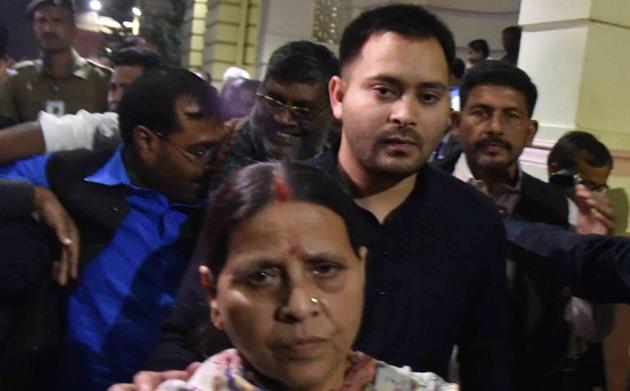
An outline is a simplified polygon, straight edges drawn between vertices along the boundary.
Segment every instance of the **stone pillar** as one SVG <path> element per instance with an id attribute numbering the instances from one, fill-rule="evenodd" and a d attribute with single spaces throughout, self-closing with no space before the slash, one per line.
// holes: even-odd
<path id="1" fill-rule="evenodd" d="M 258 49 L 257 62 L 257 78 L 262 79 L 266 70 L 266 65 L 272 53 L 278 48 L 289 41 L 300 40 L 312 40 L 313 26 L 316 4 L 316 0 L 266 0 L 262 18 L 259 38 L 260 46 Z"/>
<path id="2" fill-rule="evenodd" d="M 186 12 L 184 18 L 184 23 L 182 27 L 182 66 L 191 70 L 202 71 L 203 67 L 204 35 L 206 28 L 206 20 L 208 5 L 208 0 L 186 0 Z"/>
<path id="3" fill-rule="evenodd" d="M 618 234 L 628 234 L 628 212 L 626 191 L 630 188 L 630 111 L 627 106 L 630 89 L 630 53 L 626 48 L 630 40 L 630 2 L 622 0 L 522 0 L 519 23 L 524 28 L 518 65 L 530 75 L 539 88 L 539 98 L 534 117 L 540 122 L 540 129 L 532 149 L 522 158 L 525 168 L 546 179 L 545 163 L 548 150 L 563 133 L 572 130 L 582 130 L 592 133 L 612 151 L 615 165 L 609 185 L 620 189 L 613 192 L 619 218 Z"/>
<path id="4" fill-rule="evenodd" d="M 258 32 L 261 18 L 261 0 L 208 0 L 205 22 L 205 28 L 203 58 L 203 69 L 211 73 L 214 86 L 220 87 L 222 83 L 222 75 L 229 66 L 236 66 L 246 69 L 254 78 L 256 74 L 256 53 L 259 36 Z"/>

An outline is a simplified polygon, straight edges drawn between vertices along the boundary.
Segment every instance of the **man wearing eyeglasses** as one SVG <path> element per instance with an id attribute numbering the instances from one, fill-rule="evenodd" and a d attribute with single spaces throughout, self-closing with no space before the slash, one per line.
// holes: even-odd
<path id="1" fill-rule="evenodd" d="M 261 88 L 257 94 L 257 100 L 248 118 L 237 125 L 238 134 L 222 171 L 228 172 L 239 166 L 255 161 L 290 158 L 303 160 L 311 158 L 325 149 L 330 133 L 336 128 L 328 98 L 328 80 L 339 72 L 339 62 L 332 52 L 324 46 L 306 41 L 295 41 L 284 45 L 272 53 Z"/>
<path id="2" fill-rule="evenodd" d="M 338 135 L 338 127 L 331 113 L 327 90 L 329 78 L 339 73 L 339 63 L 334 54 L 324 46 L 306 41 L 295 41 L 284 45 L 274 51 L 269 61 L 265 77 L 249 117 L 227 122 L 228 128 L 234 128 L 236 135 L 229 154 L 221 168 L 221 175 L 216 175 L 216 182 L 236 168 L 253 162 L 287 158 L 308 159 L 323 151 L 330 139 Z M 46 117 L 40 119 L 40 124 L 35 123 L 15 126 L 0 133 L 0 161 L 7 161 L 49 151 L 71 149 L 79 147 L 99 149 L 117 139 L 118 124 L 116 114 L 86 114 L 90 117 L 67 116 L 57 119 Z M 136 68 L 140 65 L 146 66 L 150 59 L 145 52 L 129 56 L 124 48 L 114 59 L 115 63 L 113 81 L 121 81 L 113 84 L 109 97 L 111 109 L 115 109 L 122 95 L 122 86 L 128 84 L 142 72 Z M 99 130 L 99 126 L 106 122 L 106 131 Z"/>
<path id="3" fill-rule="evenodd" d="M 575 199 L 579 195 L 574 186 L 579 184 L 596 193 L 601 193 L 601 197 L 608 197 L 608 179 L 613 167 L 613 158 L 608 148 L 593 135 L 584 131 L 571 131 L 562 136 L 553 147 L 548 155 L 547 166 L 550 181 L 566 189 L 571 198 Z M 610 389 L 618 388 L 627 383 L 630 366 L 628 359 L 628 346 L 630 346 L 630 335 L 627 331 L 630 327 L 630 306 L 622 304 L 617 305 L 593 303 L 594 328 L 589 342 L 587 351 L 583 356 L 592 358 L 583 362 L 592 364 L 579 369 L 586 376 L 599 378 L 603 387 L 603 382 L 601 370 L 605 362 L 605 381 Z"/>
<path id="4" fill-rule="evenodd" d="M 591 134 L 583 131 L 571 131 L 562 136 L 556 143 L 549 154 L 547 164 L 551 182 L 563 187 L 572 187 L 576 181 L 586 186 L 589 190 L 597 192 L 605 192 L 608 188 L 607 181 L 613 167 L 613 160 L 608 148 Z"/>
<path id="5" fill-rule="evenodd" d="M 35 185 L 51 189 L 75 221 L 80 231 L 80 279 L 69 295 L 65 322 L 66 334 L 63 349 L 61 390 L 89 390 L 106 389 L 110 384 L 127 379 L 137 370 L 159 335 L 159 325 L 174 302 L 174 296 L 188 263 L 199 228 L 195 222 L 207 196 L 209 178 L 218 162 L 227 132 L 223 125 L 220 99 L 217 92 L 204 81 L 186 70 L 158 69 L 144 73 L 128 87 L 118 108 L 122 144 L 113 152 L 78 150 L 44 155 L 21 161 L 0 170 L 0 177 L 27 179 Z"/>

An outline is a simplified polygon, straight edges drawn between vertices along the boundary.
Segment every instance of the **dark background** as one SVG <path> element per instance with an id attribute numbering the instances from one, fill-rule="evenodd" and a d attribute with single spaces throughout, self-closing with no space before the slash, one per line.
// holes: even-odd
<path id="1" fill-rule="evenodd" d="M 0 24 L 4 24 L 7 28 L 9 32 L 8 55 L 17 61 L 34 58 L 38 57 L 38 50 L 33 35 L 30 22 L 25 13 L 26 7 L 31 0 L 0 0 Z M 87 0 L 75 0 L 77 10 L 83 10 L 86 6 Z"/>

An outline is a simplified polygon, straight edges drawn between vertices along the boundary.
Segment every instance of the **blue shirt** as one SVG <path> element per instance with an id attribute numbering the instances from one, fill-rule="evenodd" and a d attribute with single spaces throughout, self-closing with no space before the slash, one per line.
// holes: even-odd
<path id="1" fill-rule="evenodd" d="M 84 180 L 105 186 L 127 186 L 129 190 L 126 200 L 130 207 L 128 214 L 116 231 L 112 240 L 103 251 L 87 263 L 80 277 L 78 286 L 69 299 L 68 308 L 68 330 L 66 347 L 68 374 L 64 376 L 66 384 L 62 389 L 103 390 L 115 382 L 129 381 L 159 338 L 160 324 L 172 307 L 175 294 L 189 260 L 180 251 L 177 245 L 180 229 L 190 212 L 198 207 L 171 203 L 161 192 L 137 187 L 131 183 L 119 148 L 107 163 Z M 41 186 L 48 186 L 46 175 L 46 165 L 50 156 L 46 155 L 17 162 L 11 166 L 0 168 L 0 177 L 23 178 Z"/>

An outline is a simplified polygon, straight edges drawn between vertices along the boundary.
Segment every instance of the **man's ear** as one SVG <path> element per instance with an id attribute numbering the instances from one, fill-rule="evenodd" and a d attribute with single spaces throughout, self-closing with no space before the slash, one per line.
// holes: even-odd
<path id="1" fill-rule="evenodd" d="M 160 140 L 158 136 L 153 132 L 144 126 L 139 125 L 135 127 L 132 131 L 132 136 L 135 148 L 139 156 L 142 160 L 149 161 L 153 160 L 157 153 L 159 149 Z"/>
<path id="2" fill-rule="evenodd" d="M 214 276 L 208 267 L 204 266 L 200 266 L 199 269 L 200 279 L 201 285 L 205 293 L 207 302 L 210 309 L 210 313 L 211 321 L 216 328 L 223 331 L 223 322 L 216 298 L 217 292 L 217 282 Z"/>
<path id="3" fill-rule="evenodd" d="M 449 116 L 450 132 L 456 139 L 459 137 L 459 133 L 461 120 L 461 112 L 453 110 L 450 111 Z"/>
<path id="4" fill-rule="evenodd" d="M 339 120 L 342 120 L 343 103 L 345 92 L 345 86 L 343 80 L 338 76 L 333 76 L 329 82 L 329 96 L 330 102 L 334 117 Z"/>
<path id="5" fill-rule="evenodd" d="M 528 137 L 526 145 L 531 146 L 536 135 L 538 130 L 539 125 L 537 120 L 532 119 L 529 121 L 528 130 Z"/>

